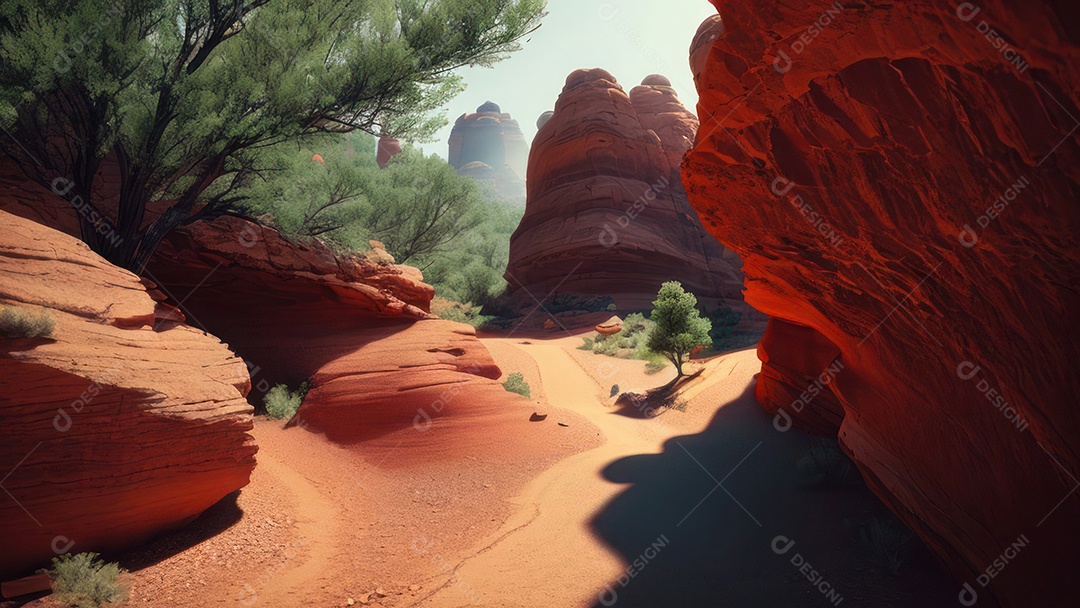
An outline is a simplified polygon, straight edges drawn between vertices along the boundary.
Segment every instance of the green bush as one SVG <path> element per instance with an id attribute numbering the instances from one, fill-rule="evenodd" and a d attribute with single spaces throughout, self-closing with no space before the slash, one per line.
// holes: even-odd
<path id="1" fill-rule="evenodd" d="M 584 337 L 582 345 L 577 347 L 580 350 L 593 351 L 595 343 L 594 339 L 590 337 Z"/>
<path id="2" fill-rule="evenodd" d="M 606 308 L 607 311 L 609 311 L 613 312 L 617 310 L 617 307 L 615 303 L 610 303 Z"/>
<path id="3" fill-rule="evenodd" d="M 598 312 L 608 310 L 610 305 L 613 305 L 613 299 L 609 296 L 586 296 L 575 294 L 565 294 L 567 295 L 556 296 L 544 303 L 544 308 L 552 314 L 562 312 Z"/>
<path id="4" fill-rule="evenodd" d="M 896 575 L 908 555 L 910 542 L 914 536 L 908 528 L 897 518 L 892 516 L 881 518 L 870 518 L 864 521 L 853 522 L 849 520 L 845 522 L 850 532 L 864 547 L 869 553 L 874 563 L 887 569 L 891 574 Z"/>
<path id="5" fill-rule="evenodd" d="M 268 391 L 264 397 L 264 403 L 268 415 L 276 419 L 292 418 L 299 408 L 308 390 L 307 384 L 303 383 L 296 392 L 291 391 L 287 385 L 283 384 L 276 385 Z"/>
<path id="6" fill-rule="evenodd" d="M 478 328 L 491 321 L 493 317 L 482 315 L 479 307 L 469 303 L 461 303 L 452 301 L 439 297 L 434 297 L 431 302 L 431 312 L 442 319 L 471 325 Z"/>
<path id="7" fill-rule="evenodd" d="M 129 589 L 118 579 L 124 571 L 115 563 L 105 563 L 99 560 L 97 553 L 80 553 L 75 555 L 65 554 L 52 559 L 53 568 L 47 572 L 50 577 L 55 598 L 60 604 L 74 608 L 97 608 L 108 603 L 118 603 L 127 599 Z"/>
<path id="8" fill-rule="evenodd" d="M 803 486 L 810 487 L 833 486 L 844 485 L 850 483 L 855 479 L 853 463 L 834 441 L 823 440 L 807 451 L 796 463 L 799 479 Z"/>
<path id="9" fill-rule="evenodd" d="M 649 375 L 653 375 L 658 373 L 664 370 L 667 366 L 667 362 L 662 360 L 657 361 L 648 361 L 645 366 L 645 374 Z"/>
<path id="10" fill-rule="evenodd" d="M 521 395 L 528 398 L 532 395 L 528 384 L 524 379 L 523 374 L 519 372 L 516 372 L 509 374 L 508 379 L 502 384 L 505 390 Z"/>
<path id="11" fill-rule="evenodd" d="M 20 338 L 50 337 L 55 327 L 55 321 L 50 313 L 43 309 L 35 313 L 27 309 L 11 306 L 1 306 L 0 311 L 0 333 L 3 337 L 15 339 Z"/>

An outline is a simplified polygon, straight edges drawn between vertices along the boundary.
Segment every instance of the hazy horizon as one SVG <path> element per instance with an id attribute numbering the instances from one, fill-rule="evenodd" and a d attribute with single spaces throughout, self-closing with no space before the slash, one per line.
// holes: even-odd
<path id="1" fill-rule="evenodd" d="M 491 68 L 467 68 L 459 71 L 468 88 L 446 106 L 447 125 L 437 133 L 435 142 L 418 144 L 425 152 L 447 157 L 449 136 L 454 123 L 462 114 L 475 112 L 477 107 L 488 101 L 493 101 L 520 123 L 529 144 L 537 131 L 536 120 L 543 112 L 553 109 L 566 78 L 575 69 L 600 67 L 612 73 L 627 92 L 650 74 L 659 73 L 669 78 L 683 103 L 696 113 L 697 96 L 688 62 L 690 44 L 700 23 L 717 10 L 706 0 L 670 0 L 659 15 L 656 7 L 640 1 L 550 0 L 541 27 L 522 42 L 522 49 Z"/>

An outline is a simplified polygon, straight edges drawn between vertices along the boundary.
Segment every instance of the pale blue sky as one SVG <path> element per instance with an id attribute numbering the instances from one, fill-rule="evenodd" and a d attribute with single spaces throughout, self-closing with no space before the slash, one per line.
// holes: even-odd
<path id="1" fill-rule="evenodd" d="M 460 71 L 469 87 L 446 108 L 450 124 L 438 133 L 436 142 L 422 144 L 424 151 L 446 157 L 448 139 L 453 122 L 463 113 L 472 112 L 485 101 L 494 101 L 521 123 L 527 141 L 531 142 L 536 130 L 535 122 L 540 114 L 553 108 L 567 75 L 575 69 L 601 67 L 612 73 L 627 92 L 649 74 L 660 73 L 668 77 L 685 105 L 694 112 L 697 98 L 688 64 L 689 47 L 700 22 L 717 12 L 708 0 L 549 0 L 546 17 L 541 28 L 529 37 L 520 51 L 491 68 L 471 68 Z"/>

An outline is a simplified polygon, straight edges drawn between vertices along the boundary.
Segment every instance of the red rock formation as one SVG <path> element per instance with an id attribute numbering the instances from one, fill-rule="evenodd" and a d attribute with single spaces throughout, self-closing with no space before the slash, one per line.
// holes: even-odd
<path id="1" fill-rule="evenodd" d="M 508 201 L 524 202 L 524 178 L 526 174 L 529 151 L 529 147 L 518 122 L 502 111 L 498 105 L 489 101 L 477 108 L 476 113 L 464 114 L 456 121 L 450 136 L 448 162 L 462 173 L 477 178 L 476 174 L 467 170 L 470 166 L 475 168 L 475 163 L 481 163 L 491 168 L 495 174 L 493 178 L 497 193 Z"/>
<path id="2" fill-rule="evenodd" d="M 383 136 L 379 139 L 377 145 L 377 163 L 381 168 L 385 168 L 388 164 L 391 158 L 402 152 L 402 148 L 400 142 L 395 138 Z"/>
<path id="3" fill-rule="evenodd" d="M 4 494 L 0 495 L 0 578 L 6 579 L 46 566 L 55 553 L 112 550 L 132 545 L 156 533 L 185 523 L 219 500 L 248 483 L 256 450 L 249 434 L 252 408 L 243 399 L 251 385 L 244 365 L 217 340 L 181 323 L 183 316 L 146 289 L 137 276 L 109 264 L 76 239 L 27 220 L 0 211 L 0 305 L 48 311 L 56 322 L 49 339 L 0 339 L 0 416 L 3 438 L 0 442 Z"/>
<path id="4" fill-rule="evenodd" d="M 959 5 L 926 0 L 887 4 L 716 0 L 728 32 L 717 38 L 704 59 L 696 52 L 702 126 L 696 147 L 684 163 L 684 178 L 692 203 L 717 237 L 743 257 L 748 303 L 779 320 L 760 350 L 765 363 L 758 394 L 768 409 L 784 408 L 824 371 L 839 362 L 821 402 L 791 416 L 822 430 L 839 425 L 839 437 L 876 493 L 948 564 L 965 588 L 961 600 L 1006 606 L 1062 606 L 1075 600 L 1072 578 L 1080 563 L 1074 540 L 1080 537 L 1080 422 L 1076 324 L 1067 321 L 1077 299 L 1080 162 L 1077 137 L 1080 60 L 1075 11 L 1063 4 L 998 0 Z"/>
<path id="5" fill-rule="evenodd" d="M 623 327 L 623 320 L 617 316 L 612 316 L 608 320 L 596 325 L 594 329 L 598 334 L 605 335 L 613 335 L 619 333 Z"/>
<path id="6" fill-rule="evenodd" d="M 311 387 L 296 420 L 336 441 L 348 443 L 369 440 L 419 424 L 445 424 L 451 416 L 467 419 L 488 415 L 496 408 L 505 409 L 507 394 L 495 380 L 502 374 L 469 326 L 437 319 L 428 313 L 433 292 L 416 269 L 392 264 L 392 257 L 377 248 L 365 258 L 339 258 L 320 244 L 302 245 L 286 241 L 276 230 L 227 216 L 210 223 L 198 223 L 170 235 L 147 270 L 182 304 L 193 322 L 222 338 L 250 365 L 255 400 L 272 386 L 281 382 L 294 386 L 310 379 Z M 454 407 L 435 407 L 444 393 L 453 395 Z M 421 445 L 425 437 L 415 433 L 409 436 Z"/>
<path id="7" fill-rule="evenodd" d="M 664 280 L 679 280 L 706 302 L 723 298 L 740 303 L 741 279 L 736 256 L 725 251 L 704 229 L 688 204 L 678 174 L 678 162 L 691 144 L 697 120 L 683 107 L 663 77 L 651 77 L 628 96 L 609 72 L 597 69 L 575 71 L 568 78 L 553 115 L 540 127 L 530 155 L 527 210 L 511 241 L 510 256 L 506 277 L 511 286 L 511 298 L 524 308 L 536 305 L 527 292 L 540 297 L 551 292 L 613 297 L 621 309 L 648 306 Z"/>

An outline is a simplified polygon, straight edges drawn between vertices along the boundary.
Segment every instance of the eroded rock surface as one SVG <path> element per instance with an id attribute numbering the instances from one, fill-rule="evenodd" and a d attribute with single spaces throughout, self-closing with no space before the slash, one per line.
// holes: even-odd
<path id="1" fill-rule="evenodd" d="M 527 291 L 540 297 L 551 292 L 613 297 L 621 309 L 648 305 L 664 280 L 678 280 L 704 300 L 741 302 L 741 277 L 738 259 L 704 231 L 697 217 L 687 203 L 679 175 L 679 163 L 697 128 L 696 118 L 682 106 L 666 78 L 654 74 L 628 95 L 610 73 L 600 69 L 578 70 L 569 76 L 551 117 L 544 117 L 530 154 L 527 210 L 511 241 L 510 258 L 506 275 L 513 296 L 524 308 L 534 304 Z"/>
<path id="2" fill-rule="evenodd" d="M 1074 542 L 1080 535 L 1080 422 L 1076 328 L 1080 173 L 1077 137 L 1080 60 L 1075 9 L 1062 3 L 991 0 L 975 6 L 922 0 L 884 5 L 807 2 L 715 1 L 726 29 L 704 54 L 702 41 L 722 29 L 715 18 L 703 26 L 691 60 L 698 77 L 702 129 L 683 167 L 687 191 L 705 226 L 743 258 L 748 303 L 778 320 L 762 345 L 763 373 L 756 393 L 768 410 L 786 409 L 792 418 L 823 433 L 833 427 L 874 491 L 943 559 L 981 605 L 1065 605 L 1074 599 L 1072 575 L 1080 564 Z M 797 413 L 791 405 L 831 367 L 822 401 Z"/>
<path id="3" fill-rule="evenodd" d="M 131 272 L 112 266 L 74 238 L 0 210 L 0 304 L 36 313 L 45 310 L 56 323 L 51 337 L 0 340 L 0 417 L 3 421 L 0 457 L 5 475 L 0 503 L 0 578 L 8 579 L 47 565 L 56 552 L 98 552 L 132 546 L 154 534 L 188 522 L 217 501 L 248 483 L 256 449 L 250 436 L 252 407 L 243 399 L 250 387 L 246 366 L 215 338 L 182 323 L 185 318 Z"/>

